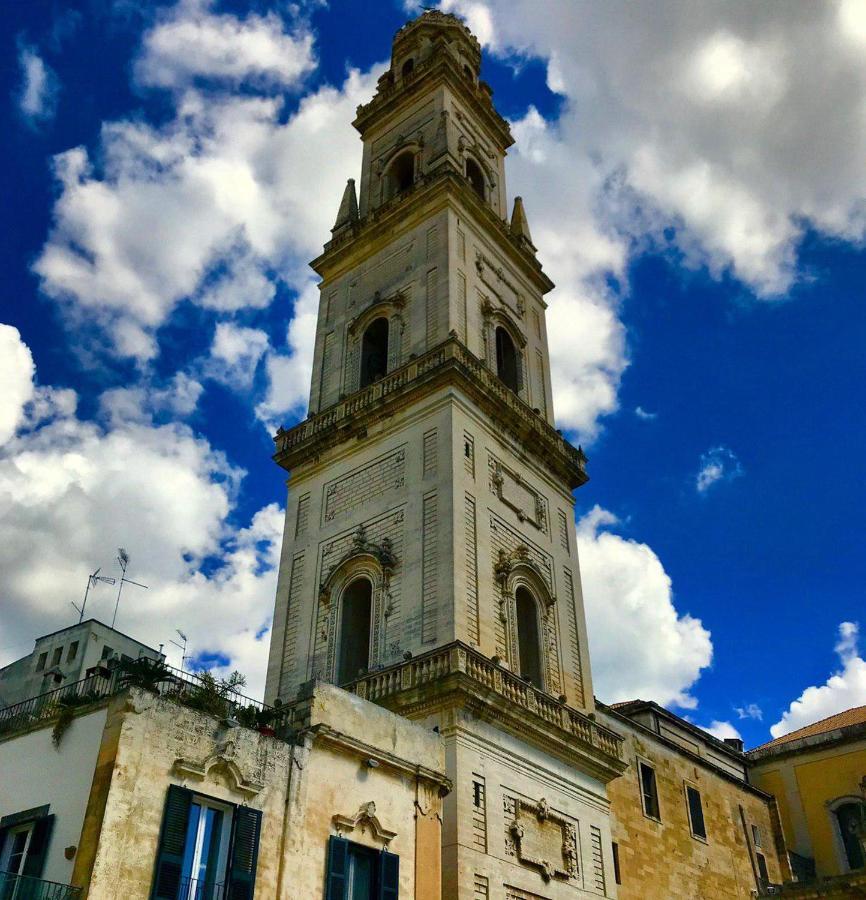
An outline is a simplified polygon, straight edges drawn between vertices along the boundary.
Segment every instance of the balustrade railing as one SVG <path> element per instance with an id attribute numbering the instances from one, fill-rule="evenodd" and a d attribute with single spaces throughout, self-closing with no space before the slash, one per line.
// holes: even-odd
<path id="1" fill-rule="evenodd" d="M 618 759 L 622 759 L 622 737 L 582 713 L 566 705 L 464 644 L 457 642 L 393 667 L 370 674 L 345 687 L 370 701 L 380 701 L 399 693 L 459 673 L 567 732 L 579 741 Z"/>
<path id="2" fill-rule="evenodd" d="M 7 872 L 0 872 L 0 900 L 77 900 L 81 897 L 82 889 L 78 887 L 49 881 L 29 876 L 14 874 Z"/>

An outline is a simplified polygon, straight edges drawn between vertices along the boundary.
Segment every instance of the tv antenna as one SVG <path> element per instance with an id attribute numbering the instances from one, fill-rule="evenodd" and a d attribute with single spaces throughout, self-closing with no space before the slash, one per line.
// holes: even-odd
<path id="1" fill-rule="evenodd" d="M 170 638 L 170 643 L 181 649 L 182 653 L 181 666 L 181 671 L 185 671 L 185 663 L 188 658 L 187 653 L 187 647 L 188 639 L 186 634 L 178 629 L 176 629 L 176 632 L 183 642 L 182 644 Z"/>
<path id="2" fill-rule="evenodd" d="M 110 627 L 114 628 L 118 610 L 121 595 L 124 584 L 128 583 L 148 590 L 148 586 L 126 578 L 126 572 L 130 560 L 130 556 L 124 548 L 119 548 L 116 560 L 122 572 L 115 607 L 114 613 Z"/>
<path id="3" fill-rule="evenodd" d="M 87 584 L 83 602 L 80 608 L 73 602 L 70 603 L 79 613 L 79 625 L 83 620 L 89 590 L 98 583 L 104 583 L 112 585 L 116 584 L 116 579 L 112 577 L 99 575 L 101 568 L 100 566 L 95 572 L 88 576 Z"/>

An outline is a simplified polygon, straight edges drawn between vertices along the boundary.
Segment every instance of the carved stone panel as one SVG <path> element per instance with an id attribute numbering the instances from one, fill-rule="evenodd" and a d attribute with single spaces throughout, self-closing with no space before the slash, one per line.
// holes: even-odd
<path id="1" fill-rule="evenodd" d="M 523 798 L 506 796 L 504 804 L 508 834 L 505 853 L 515 856 L 522 865 L 538 869 L 545 881 L 575 878 L 579 876 L 577 837 L 577 826 L 575 822 L 551 809 L 544 797 L 534 803 Z"/>
<path id="2" fill-rule="evenodd" d="M 527 522 L 545 534 L 548 530 L 547 502 L 543 495 L 525 480 L 521 474 L 490 454 L 488 458 L 488 464 L 490 476 L 490 489 L 504 504 L 514 511 L 521 522 Z"/>
<path id="3" fill-rule="evenodd" d="M 323 518 L 326 523 L 348 514 L 361 505 L 377 498 L 390 491 L 402 489 L 405 481 L 405 447 L 400 447 L 395 451 L 385 455 L 327 484 L 324 489 Z"/>

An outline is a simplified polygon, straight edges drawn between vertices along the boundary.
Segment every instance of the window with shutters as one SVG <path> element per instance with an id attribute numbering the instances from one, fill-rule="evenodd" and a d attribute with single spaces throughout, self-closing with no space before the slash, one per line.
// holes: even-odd
<path id="1" fill-rule="evenodd" d="M 495 329 L 495 340 L 497 375 L 509 389 L 516 393 L 520 391 L 519 366 L 518 353 L 513 340 L 504 327 L 500 326 Z"/>
<path id="2" fill-rule="evenodd" d="M 169 789 L 165 806 L 151 900 L 222 900 L 228 896 L 236 900 L 253 900 L 262 812 L 245 807 L 239 807 L 172 785 Z"/>
<path id="3" fill-rule="evenodd" d="M 0 872 L 10 876 L 4 880 L 0 880 L 0 897 L 24 897 L 25 891 L 33 888 L 26 879 L 41 878 L 55 817 L 47 813 L 48 805 L 5 816 L 0 820 Z"/>
<path id="4" fill-rule="evenodd" d="M 399 900 L 399 857 L 385 850 L 379 850 L 349 841 L 344 838 L 333 836 L 329 839 L 327 878 L 325 900 Z"/>
<path id="5" fill-rule="evenodd" d="M 660 821 L 660 811 L 655 769 L 644 761 L 639 761 L 638 765 L 643 813 L 648 817 Z"/>
<path id="6" fill-rule="evenodd" d="M 706 840 L 707 835 L 702 805 L 702 800 L 701 795 L 698 789 L 690 785 L 686 785 L 686 798 L 691 832 L 693 836 L 701 840 Z"/>

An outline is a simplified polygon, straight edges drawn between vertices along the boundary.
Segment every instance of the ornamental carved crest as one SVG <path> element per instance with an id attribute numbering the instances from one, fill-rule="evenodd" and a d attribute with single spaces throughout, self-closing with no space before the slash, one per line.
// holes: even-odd
<path id="1" fill-rule="evenodd" d="M 543 797 L 536 803 L 513 797 L 509 806 L 514 812 L 514 818 L 509 826 L 509 833 L 516 857 L 523 864 L 537 869 L 544 880 L 575 878 L 579 875 L 576 826 L 572 821 L 551 809 L 547 800 Z"/>

